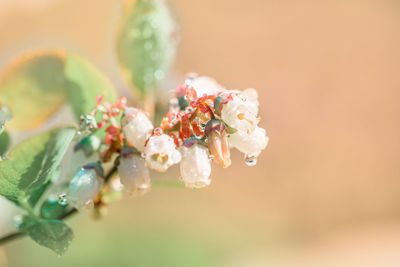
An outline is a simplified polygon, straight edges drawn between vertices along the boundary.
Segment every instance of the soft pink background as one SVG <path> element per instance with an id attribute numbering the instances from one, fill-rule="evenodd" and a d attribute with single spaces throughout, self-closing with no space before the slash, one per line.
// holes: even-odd
<path id="1" fill-rule="evenodd" d="M 130 211 L 144 221 L 161 220 L 218 238 L 222 236 L 240 240 L 245 244 L 225 263 L 229 266 L 262 266 L 268 263 L 297 266 L 400 266 L 400 166 L 399 162 L 400 138 L 400 4 L 393 0 L 369 1 L 340 1 L 190 0 L 173 0 L 172 4 L 181 24 L 182 41 L 175 69 L 179 76 L 192 71 L 211 76 L 227 87 L 241 89 L 252 87 L 258 89 L 261 103 L 261 125 L 266 128 L 271 139 L 269 147 L 262 154 L 256 167 L 247 167 L 239 153 L 233 153 L 233 167 L 223 170 L 215 166 L 212 174 L 213 182 L 210 188 L 200 192 L 173 190 L 155 190 L 148 196 L 115 205 L 110 213 L 128 224 Z M 116 58 L 113 49 L 121 2 L 106 0 L 0 0 L 0 66 L 23 50 L 41 47 L 64 47 L 87 57 L 102 70 L 122 92 L 126 88 L 119 75 Z M 169 173 L 178 177 L 176 168 Z"/>

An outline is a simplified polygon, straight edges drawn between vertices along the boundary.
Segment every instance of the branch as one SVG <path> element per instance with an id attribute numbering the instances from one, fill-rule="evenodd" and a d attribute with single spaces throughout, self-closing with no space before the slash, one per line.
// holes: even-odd
<path id="1" fill-rule="evenodd" d="M 12 241 L 21 237 L 27 236 L 25 232 L 15 232 L 13 233 L 12 233 L 0 238 L 0 246 L 10 241 Z M 57 219 L 59 220 L 63 220 L 78 212 L 78 210 L 74 208 L 59 216 Z M 118 167 L 114 166 L 113 167 L 104 178 L 104 179 L 106 183 L 114 174 L 117 170 L 117 168 Z"/>

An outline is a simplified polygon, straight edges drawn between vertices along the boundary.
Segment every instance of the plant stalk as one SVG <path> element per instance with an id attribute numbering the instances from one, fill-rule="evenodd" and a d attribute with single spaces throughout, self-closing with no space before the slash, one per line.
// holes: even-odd
<path id="1" fill-rule="evenodd" d="M 4 245 L 6 243 L 22 237 L 26 236 L 26 234 L 27 233 L 18 231 L 9 234 L 5 236 L 0 238 L 0 246 Z M 75 214 L 78 210 L 74 208 L 66 212 L 57 218 L 57 220 L 63 220 Z M 117 170 L 117 168 L 118 167 L 114 166 L 113 167 L 107 174 L 104 179 L 106 183 L 113 175 L 114 175 Z"/>

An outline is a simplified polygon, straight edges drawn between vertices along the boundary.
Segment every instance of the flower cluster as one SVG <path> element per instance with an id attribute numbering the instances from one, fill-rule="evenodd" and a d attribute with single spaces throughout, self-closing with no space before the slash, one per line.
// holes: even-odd
<path id="1" fill-rule="evenodd" d="M 266 148 L 268 141 L 265 130 L 258 126 L 259 121 L 258 112 L 259 105 L 257 92 L 253 89 L 240 90 L 227 90 L 212 79 L 207 77 L 188 77 L 183 85 L 177 88 L 175 97 L 170 100 L 170 108 L 158 127 L 154 127 L 147 113 L 139 109 L 131 107 L 126 107 L 126 99 L 120 98 L 114 106 L 107 102 L 103 103 L 101 96 L 97 98 L 96 108 L 89 114 L 82 117 L 82 122 L 79 133 L 83 136 L 90 135 L 101 128 L 105 129 L 105 135 L 103 143 L 105 147 L 100 154 L 100 162 L 84 166 L 77 173 L 70 184 L 69 197 L 77 207 L 93 202 L 99 192 L 103 182 L 103 174 L 101 163 L 111 160 L 113 155 L 117 155 L 117 167 L 121 182 L 125 189 L 135 195 L 141 195 L 149 191 L 151 187 L 151 182 L 149 169 L 164 172 L 174 164 L 180 164 L 181 178 L 185 185 L 190 188 L 201 188 L 210 184 L 211 161 L 225 168 L 231 165 L 230 148 L 235 148 L 245 154 L 246 163 L 251 166 L 255 164 L 257 158 L 262 150 Z M 96 120 L 100 116 L 100 121 Z"/>

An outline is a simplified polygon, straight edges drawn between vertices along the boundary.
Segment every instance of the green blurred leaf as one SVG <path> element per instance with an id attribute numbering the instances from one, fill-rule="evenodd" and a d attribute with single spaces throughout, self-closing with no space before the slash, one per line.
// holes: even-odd
<path id="1" fill-rule="evenodd" d="M 9 159 L 0 162 L 0 194 L 17 204 L 25 198 L 36 198 L 34 194 L 42 194 L 41 186 L 45 186 L 56 169 L 59 165 L 75 133 L 75 128 L 69 127 L 67 128 L 56 128 L 47 132 L 37 135 L 32 138 L 17 145 L 9 154 Z"/>
<path id="2" fill-rule="evenodd" d="M 5 155 L 8 150 L 10 143 L 10 138 L 9 134 L 5 131 L 2 131 L 4 132 L 0 133 L 0 157 Z"/>
<path id="3" fill-rule="evenodd" d="M 73 239 L 73 233 L 71 229 L 65 224 L 62 221 L 56 220 L 39 219 L 25 216 L 22 224 L 20 227 L 21 230 L 26 232 L 35 242 L 42 246 L 49 248 L 55 252 L 59 255 L 61 255 L 65 253 Z"/>
<path id="4" fill-rule="evenodd" d="M 86 114 L 92 110 L 96 104 L 95 99 L 97 95 L 104 94 L 104 101 L 115 102 L 117 98 L 116 91 L 112 85 L 94 66 L 84 59 L 74 54 L 68 54 L 66 61 L 65 75 L 68 82 L 68 89 L 67 93 L 69 102 L 78 120 L 82 114 Z"/>
<path id="5" fill-rule="evenodd" d="M 10 108 L 13 114 L 13 119 L 9 124 L 10 127 L 25 130 L 35 128 L 47 120 L 55 112 L 62 106 L 66 99 L 66 82 L 63 75 L 65 52 L 53 50 L 37 52 L 22 55 L 18 57 L 10 63 L 0 77 L 0 100 Z"/>
<path id="6" fill-rule="evenodd" d="M 84 114 L 88 113 L 95 105 L 95 97 L 103 93 L 106 101 L 114 102 L 117 98 L 115 89 L 105 77 L 91 64 L 86 60 L 72 53 L 68 53 L 61 50 L 49 50 L 27 54 L 23 54 L 10 63 L 5 71 L 0 77 L 0 98 L 1 102 L 9 107 L 13 114 L 13 119 L 9 124 L 10 127 L 25 130 L 36 128 L 42 124 L 48 119 L 68 100 L 77 118 Z"/>
<path id="7" fill-rule="evenodd" d="M 67 211 L 68 207 L 68 205 L 60 205 L 57 199 L 47 199 L 42 205 L 40 211 L 41 217 L 47 219 L 55 219 L 59 218 Z"/>
<path id="8" fill-rule="evenodd" d="M 120 28 L 117 41 L 117 51 L 120 65 L 124 76 L 130 85 L 142 95 L 150 94 L 156 87 L 160 80 L 162 80 L 175 55 L 177 42 L 177 28 L 172 16 L 164 0 L 137 0 L 139 1 L 126 0 L 125 3 L 124 13 L 120 24 Z"/>

